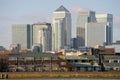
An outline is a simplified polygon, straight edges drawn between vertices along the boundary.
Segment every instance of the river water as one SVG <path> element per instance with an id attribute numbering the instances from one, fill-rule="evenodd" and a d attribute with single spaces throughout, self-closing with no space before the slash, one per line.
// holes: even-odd
<path id="1" fill-rule="evenodd" d="M 11 80 L 120 80 L 120 79 L 94 79 L 82 78 L 83 79 L 79 78 L 63 78 L 57 79 L 53 78 L 55 79 L 8 79 Z"/>

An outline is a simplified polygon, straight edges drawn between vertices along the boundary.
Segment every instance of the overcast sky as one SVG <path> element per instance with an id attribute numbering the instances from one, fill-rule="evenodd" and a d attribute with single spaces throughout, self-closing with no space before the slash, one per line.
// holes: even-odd
<path id="1" fill-rule="evenodd" d="M 72 16 L 72 37 L 75 37 L 76 35 L 76 18 L 78 9 L 82 9 L 80 8 L 92 10 L 96 12 L 97 13 L 108 13 L 113 14 L 114 18 L 114 24 L 113 28 L 114 32 L 114 41 L 119 40 L 120 40 L 120 0 L 0 0 L 0 46 L 4 46 L 5 48 L 9 48 L 9 46 L 12 42 L 12 36 L 11 34 L 12 24 L 32 24 L 38 22 L 52 22 L 52 14 L 58 7 L 62 5 L 68 9 L 71 12 Z"/>

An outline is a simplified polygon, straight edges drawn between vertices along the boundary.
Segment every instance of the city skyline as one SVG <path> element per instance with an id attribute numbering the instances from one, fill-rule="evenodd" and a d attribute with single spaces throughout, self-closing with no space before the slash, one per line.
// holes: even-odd
<path id="1" fill-rule="evenodd" d="M 113 30 L 114 34 L 113 39 L 114 41 L 119 40 L 120 40 L 119 33 L 120 35 L 120 12 L 119 3 L 120 1 L 116 0 L 117 1 L 109 0 L 103 1 L 105 0 L 97 1 L 93 0 L 89 1 L 85 0 L 74 1 L 70 0 L 68 1 L 56 0 L 58 1 L 53 0 L 50 2 L 47 0 L 41 1 L 43 0 L 29 0 L 31 1 L 25 0 L 26 1 L 22 0 L 21 1 L 13 0 L 9 0 L 11 1 L 5 0 L 0 0 L 0 8 L 1 12 L 0 15 L 0 46 L 4 46 L 5 48 L 9 48 L 9 47 L 12 42 L 12 35 L 11 37 L 12 31 L 12 24 L 33 24 L 37 22 L 48 22 L 52 23 L 52 11 L 53 13 L 55 9 L 62 5 L 64 6 L 70 11 L 72 19 L 72 37 L 76 37 L 76 19 L 78 9 L 79 9 L 83 8 L 92 10 L 96 12 L 97 13 L 108 13 L 113 14 L 114 19 L 112 20 L 114 21 Z"/>

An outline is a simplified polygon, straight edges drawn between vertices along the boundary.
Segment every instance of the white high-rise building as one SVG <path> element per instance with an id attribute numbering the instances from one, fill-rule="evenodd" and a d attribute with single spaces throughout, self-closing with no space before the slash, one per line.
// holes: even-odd
<path id="1" fill-rule="evenodd" d="M 85 24 L 91 22 L 95 22 L 96 21 L 95 16 L 95 12 L 93 11 L 82 9 L 81 8 L 78 12 L 77 21 L 77 31 L 76 29 L 77 33 L 77 47 L 79 48 L 80 47 L 84 47 L 85 45 Z"/>
<path id="2" fill-rule="evenodd" d="M 33 45 L 37 44 L 40 45 L 42 52 L 50 51 L 51 49 L 51 30 L 52 32 L 51 24 L 49 23 L 35 23 L 37 24 L 33 24 Z"/>
<path id="3" fill-rule="evenodd" d="M 61 6 L 59 8 L 53 12 L 53 17 L 52 32 L 52 50 L 54 51 L 58 51 L 62 49 L 69 48 L 70 48 L 71 40 L 71 14 L 65 7 Z"/>
<path id="4" fill-rule="evenodd" d="M 21 49 L 30 49 L 32 46 L 32 26 L 29 24 L 13 24 L 12 27 L 12 44 L 17 45 L 17 44 L 21 45 Z"/>
<path id="5" fill-rule="evenodd" d="M 87 46 L 91 47 L 96 44 L 101 45 L 108 45 L 112 43 L 113 41 L 113 18 L 112 14 L 96 14 L 94 13 L 96 12 L 87 10 L 81 9 L 78 11 L 77 24 L 77 46 L 78 48 L 83 46 Z"/>
<path id="6" fill-rule="evenodd" d="M 85 27 L 85 46 L 88 47 L 94 47 L 96 45 L 101 45 L 102 46 L 106 44 L 107 43 L 108 43 L 107 39 L 108 41 L 108 30 L 109 32 L 108 28 L 107 23 L 102 23 L 104 22 L 101 23 L 93 22 L 91 23 L 87 23 Z"/>
<path id="7" fill-rule="evenodd" d="M 111 14 L 96 14 L 96 21 L 99 22 L 107 23 L 108 29 L 108 34 L 107 32 L 108 37 L 106 45 L 109 45 L 113 43 L 113 15 Z"/>

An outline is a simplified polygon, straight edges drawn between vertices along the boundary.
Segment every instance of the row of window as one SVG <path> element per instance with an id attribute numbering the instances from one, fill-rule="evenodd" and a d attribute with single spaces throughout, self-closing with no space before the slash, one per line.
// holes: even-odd
<path id="1" fill-rule="evenodd" d="M 88 62 L 92 62 L 94 60 L 68 60 L 68 62 L 84 62 L 82 63 Z"/>
<path id="2" fill-rule="evenodd" d="M 14 57 L 10 57 L 9 60 L 35 60 L 33 59 L 38 60 L 52 60 L 50 59 L 55 60 L 57 60 L 57 57 L 53 57 L 49 58 L 51 57 L 46 57 L 37 59 L 33 57 L 29 57 L 21 58 Z"/>
<path id="3" fill-rule="evenodd" d="M 120 63 L 120 60 L 107 60 L 104 62 L 108 63 L 112 63 L 112 62 L 116 63 Z"/>

